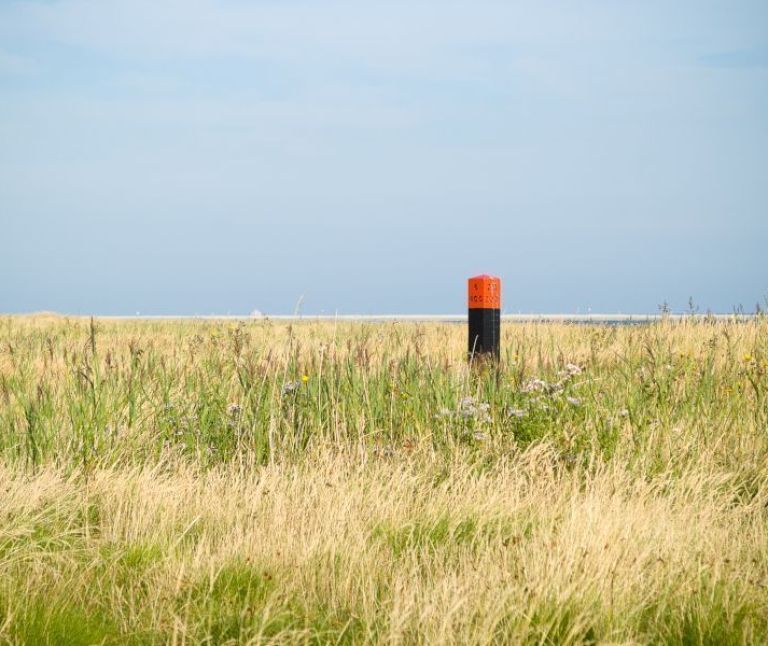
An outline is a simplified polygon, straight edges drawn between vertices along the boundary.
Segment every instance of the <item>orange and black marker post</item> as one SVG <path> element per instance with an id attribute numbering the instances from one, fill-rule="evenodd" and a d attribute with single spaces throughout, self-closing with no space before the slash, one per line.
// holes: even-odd
<path id="1" fill-rule="evenodd" d="M 500 278 L 487 275 L 474 276 L 468 280 L 468 328 L 469 332 L 468 343 L 469 357 L 483 356 L 492 357 L 498 359 L 500 354 L 500 320 L 501 286 Z"/>

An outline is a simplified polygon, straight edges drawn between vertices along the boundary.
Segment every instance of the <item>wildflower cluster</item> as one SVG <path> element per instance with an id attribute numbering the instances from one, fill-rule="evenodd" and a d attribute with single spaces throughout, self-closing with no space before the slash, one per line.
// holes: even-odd
<path id="1" fill-rule="evenodd" d="M 523 384 L 520 390 L 521 393 L 527 394 L 537 392 L 551 392 L 554 386 L 553 384 L 549 384 L 544 380 L 536 378 L 531 378 Z"/>
<path id="2" fill-rule="evenodd" d="M 538 378 L 531 378 L 521 387 L 520 392 L 527 394 L 537 392 L 542 392 L 548 394 L 553 394 L 562 391 L 567 384 L 576 376 L 582 374 L 584 368 L 572 363 L 567 363 L 563 370 L 559 371 L 560 380 L 556 382 L 550 383 Z"/>
<path id="3" fill-rule="evenodd" d="M 525 394 L 540 394 L 553 396 L 563 392 L 572 380 L 577 376 L 582 374 L 584 369 L 579 365 L 572 363 L 567 363 L 563 369 L 558 372 L 559 380 L 555 382 L 550 383 L 542 379 L 534 377 L 526 381 L 520 389 L 520 393 Z M 572 396 L 566 396 L 566 401 L 573 406 L 580 406 L 582 402 L 580 398 Z M 526 410 L 510 408 L 508 414 L 514 417 L 523 417 Z M 541 407 L 548 410 L 549 406 L 544 402 Z M 533 399 L 538 402 L 538 397 Z"/>
<path id="4" fill-rule="evenodd" d="M 490 404 L 486 402 L 476 402 L 474 398 L 470 396 L 465 396 L 460 402 L 459 413 L 463 418 L 488 423 L 492 421 L 490 414 Z"/>
<path id="5" fill-rule="evenodd" d="M 490 412 L 491 405 L 487 402 L 478 402 L 473 396 L 465 396 L 460 400 L 458 410 L 453 411 L 444 407 L 439 410 L 435 417 L 439 419 L 456 418 L 467 424 L 470 428 L 474 427 L 475 429 L 471 436 L 476 440 L 484 441 L 489 438 L 488 434 L 478 430 L 479 426 L 492 423 L 492 418 Z"/>

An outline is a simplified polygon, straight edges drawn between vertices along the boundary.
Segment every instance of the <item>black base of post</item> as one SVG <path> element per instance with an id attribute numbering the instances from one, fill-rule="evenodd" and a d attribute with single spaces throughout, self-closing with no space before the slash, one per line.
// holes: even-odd
<path id="1" fill-rule="evenodd" d="M 482 356 L 491 356 L 497 360 L 500 355 L 500 309 L 490 308 L 469 308 L 468 313 L 468 328 L 469 332 L 468 345 L 468 350 L 470 358 Z"/>

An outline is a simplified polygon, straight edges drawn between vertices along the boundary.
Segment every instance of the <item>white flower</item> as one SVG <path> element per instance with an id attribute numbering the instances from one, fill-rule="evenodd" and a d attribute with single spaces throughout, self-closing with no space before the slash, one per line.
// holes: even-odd
<path id="1" fill-rule="evenodd" d="M 528 412 L 524 409 L 520 409 L 511 407 L 507 409 L 508 416 L 519 418 L 523 418 Z"/>
<path id="2" fill-rule="evenodd" d="M 547 389 L 547 383 L 543 380 L 536 378 L 531 378 L 521 387 L 521 392 L 526 393 L 541 391 Z"/>
<path id="3" fill-rule="evenodd" d="M 567 363 L 563 371 L 560 373 L 568 378 L 581 374 L 583 370 L 583 368 L 573 363 Z"/>
<path id="4" fill-rule="evenodd" d="M 480 441 L 485 441 L 488 439 L 488 435 L 484 433 L 480 432 L 475 432 L 473 435 L 474 439 Z"/>
<path id="5" fill-rule="evenodd" d="M 541 379 L 535 378 L 531 378 L 524 384 L 520 390 L 521 393 L 543 392 L 547 394 L 552 394 L 558 392 L 563 389 L 563 382 L 554 383 L 550 384 Z"/>
<path id="6" fill-rule="evenodd" d="M 579 398 L 573 397 L 568 397 L 566 398 L 568 402 L 568 403 L 574 406 L 578 406 L 581 405 L 581 401 Z"/>
<path id="7" fill-rule="evenodd" d="M 462 417 L 469 419 L 477 419 L 484 422 L 491 422 L 491 417 L 489 413 L 490 407 L 490 403 L 484 402 L 475 405 L 475 399 L 470 396 L 466 396 L 460 402 L 460 408 L 459 412 Z"/>
<path id="8" fill-rule="evenodd" d="M 467 417 L 474 417 L 477 411 L 477 407 L 475 405 L 475 399 L 471 396 L 466 396 L 460 400 L 460 412 L 462 416 Z"/>
<path id="9" fill-rule="evenodd" d="M 239 415 L 241 411 L 242 410 L 240 405 L 236 403 L 230 403 L 227 408 L 227 411 L 229 415 L 235 417 Z"/>
<path id="10" fill-rule="evenodd" d="M 293 382 L 288 382 L 283 385 L 281 394 L 284 396 L 288 394 L 292 393 L 301 386 L 301 381 L 295 381 Z"/>

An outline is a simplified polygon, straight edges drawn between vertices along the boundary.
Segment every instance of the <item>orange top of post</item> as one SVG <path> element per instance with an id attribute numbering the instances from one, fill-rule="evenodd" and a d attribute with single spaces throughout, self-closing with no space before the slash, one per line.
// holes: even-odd
<path id="1" fill-rule="evenodd" d="M 501 295 L 501 282 L 500 278 L 484 274 L 468 279 L 468 309 L 500 309 Z"/>

